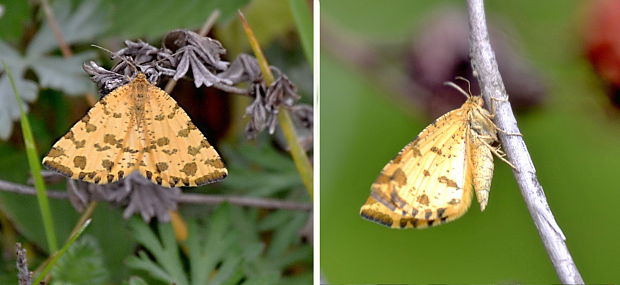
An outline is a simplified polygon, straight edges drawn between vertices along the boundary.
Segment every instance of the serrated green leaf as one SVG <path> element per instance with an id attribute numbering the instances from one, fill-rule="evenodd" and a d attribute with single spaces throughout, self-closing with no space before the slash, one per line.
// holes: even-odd
<path id="1" fill-rule="evenodd" d="M 95 56 L 95 52 L 84 52 L 73 56 L 70 58 L 65 58 L 52 56 L 44 57 L 40 57 L 32 67 L 37 74 L 41 87 L 57 89 L 62 91 L 69 95 L 82 95 L 85 93 L 96 93 L 95 86 L 84 73 L 81 67 L 83 63 Z"/>
<path id="2" fill-rule="evenodd" d="M 303 227 L 307 221 L 308 214 L 303 212 L 292 212 L 290 220 L 275 231 L 271 244 L 267 252 L 267 258 L 274 259 L 278 256 L 282 256 L 291 245 L 298 243 L 299 239 L 299 232 Z"/>
<path id="3" fill-rule="evenodd" d="M 230 218 L 230 206 L 225 204 L 218 207 L 208 218 L 209 222 L 205 230 L 199 229 L 194 221 L 190 226 L 190 233 L 188 243 L 190 250 L 189 255 L 192 284 L 206 284 L 208 281 L 212 272 L 215 271 L 216 267 L 237 240 L 235 232 L 231 231 Z"/>
<path id="4" fill-rule="evenodd" d="M 240 191 L 245 195 L 259 197 L 266 197 L 278 193 L 301 187 L 302 184 L 293 162 L 289 156 L 277 150 L 265 141 L 261 141 L 256 145 L 243 144 L 237 147 L 224 146 L 222 151 L 230 162 L 230 172 L 236 174 L 227 178 L 222 184 L 233 191 Z"/>
<path id="5" fill-rule="evenodd" d="M 17 120 L 20 117 L 19 106 L 12 88 L 6 73 L 0 76 L 0 139 L 5 140 L 10 136 L 13 128 L 13 122 Z M 14 81 L 17 88 L 20 91 L 19 96 L 25 101 L 32 102 L 36 97 L 38 89 L 36 84 L 30 80 L 26 80 L 21 77 L 22 72 L 18 70 L 19 73 L 15 73 Z M 28 113 L 28 106 L 24 104 L 23 106 L 24 112 Z"/>
<path id="6" fill-rule="evenodd" d="M 149 259 L 148 255 L 143 252 L 138 253 L 138 257 L 134 256 L 130 256 L 127 260 L 127 265 L 135 269 L 142 270 L 147 272 L 153 277 L 159 280 L 170 283 L 174 282 L 173 277 L 165 271 L 155 262 Z"/>
<path id="7" fill-rule="evenodd" d="M 148 249 L 151 254 L 155 257 L 155 261 L 150 260 L 148 256 L 143 251 L 138 258 L 132 257 L 127 264 L 137 269 L 141 269 L 147 271 L 156 278 L 165 282 L 175 283 L 181 285 L 185 285 L 189 284 L 180 259 L 178 247 L 170 224 L 158 224 L 160 238 L 155 233 L 149 229 L 148 225 L 138 218 L 134 218 L 131 222 L 131 226 L 133 230 L 135 239 Z"/>
<path id="8" fill-rule="evenodd" d="M 100 0 L 86 1 L 81 1 L 79 6 L 75 9 L 72 9 L 72 3 L 68 0 L 58 0 L 52 2 L 52 7 L 59 27 L 64 39 L 67 44 L 72 44 L 82 42 L 87 42 L 96 38 L 107 29 L 107 24 L 105 10 L 101 8 Z M 27 58 L 34 59 L 58 47 L 58 43 L 47 21 L 44 21 L 43 27 L 35 34 L 26 51 Z"/>
<path id="9" fill-rule="evenodd" d="M 47 56 L 46 53 L 56 48 L 58 44 L 45 20 L 43 27 L 37 32 L 27 48 L 26 57 L 22 55 L 5 42 L 0 41 L 0 60 L 4 61 L 14 73 L 15 84 L 20 91 L 21 98 L 28 102 L 34 102 L 38 93 L 38 87 L 36 83 L 23 78 L 25 71 L 32 68 L 40 80 L 41 86 L 58 89 L 68 94 L 76 95 L 94 91 L 94 85 L 89 81 L 87 76 L 81 71 L 81 64 L 95 55 L 91 52 L 78 54 L 70 58 L 66 59 L 55 56 Z M 69 44 L 92 39 L 101 33 L 105 28 L 99 6 L 99 1 L 84 1 L 75 11 L 71 11 L 71 2 L 67 0 L 54 1 L 53 8 L 56 14 L 57 20 L 65 40 Z M 18 106 L 4 73 L 0 78 L 0 139 L 7 139 L 12 131 L 13 122 L 18 118 Z"/>
<path id="10" fill-rule="evenodd" d="M 58 261 L 56 265 L 51 272 L 54 280 L 52 284 L 92 285 L 103 284 L 108 280 L 109 276 L 103 261 L 103 257 L 99 245 L 93 237 L 89 236 L 83 236 L 80 240 L 73 244 L 65 254 Z"/>

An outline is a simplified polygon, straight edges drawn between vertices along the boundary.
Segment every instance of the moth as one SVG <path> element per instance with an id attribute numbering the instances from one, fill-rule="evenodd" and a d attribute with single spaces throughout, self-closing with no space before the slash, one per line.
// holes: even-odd
<path id="1" fill-rule="evenodd" d="M 102 184 L 115 182 L 136 171 L 154 183 L 165 187 L 186 186 L 196 186 L 221 180 L 227 176 L 227 171 L 219 155 L 176 102 L 164 91 L 149 82 L 144 74 L 139 73 L 131 82 L 116 89 L 97 102 L 80 121 L 75 124 L 66 134 L 55 143 L 43 161 L 44 165 L 71 178 L 93 183 Z"/>
<path id="2" fill-rule="evenodd" d="M 383 169 L 372 185 L 370 196 L 359 212 L 363 218 L 391 228 L 424 228 L 441 224 L 457 219 L 468 210 L 474 191 L 482 212 L 487 205 L 494 167 L 493 153 L 511 165 L 504 157 L 504 153 L 493 145 L 498 142 L 497 132 L 499 128 L 492 121 L 493 115 L 483 107 L 484 102 L 481 96 L 475 96 L 468 94 L 453 83 L 448 83 L 467 96 L 467 100 L 461 107 L 445 114 L 428 126 L 410 143 L 403 148 Z"/>

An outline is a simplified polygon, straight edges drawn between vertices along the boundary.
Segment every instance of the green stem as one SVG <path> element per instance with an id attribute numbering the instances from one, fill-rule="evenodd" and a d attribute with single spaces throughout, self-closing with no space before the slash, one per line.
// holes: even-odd
<path id="1" fill-rule="evenodd" d="M 313 171 L 312 166 L 305 152 L 299 142 L 289 111 L 286 109 L 280 109 L 278 121 L 289 146 L 289 150 L 304 185 L 308 192 L 310 197 L 313 197 Z M 268 86 L 274 82 L 274 77 L 267 61 L 253 32 L 242 13 L 239 10 L 239 15 L 245 32 L 259 64 L 266 85 Z"/>
<path id="2" fill-rule="evenodd" d="M 295 165 L 310 196 L 313 197 L 313 169 L 308 157 L 306 155 L 305 151 L 299 143 L 289 111 L 285 109 L 281 109 L 279 115 L 279 123 L 285 137 L 289 144 L 289 150 L 293 158 Z"/>
<path id="3" fill-rule="evenodd" d="M 49 251 L 50 253 L 57 251 L 57 241 L 54 228 L 52 215 L 50 208 L 45 186 L 41 173 L 40 161 L 36 150 L 36 146 L 28 118 L 23 107 L 24 104 L 20 96 L 14 81 L 12 73 L 6 64 L 7 63 L 3 63 L 5 71 L 6 71 L 19 107 L 21 119 L 20 122 L 25 143 L 25 147 L 27 154 L 28 161 L 37 193 L 37 198 L 42 217 L 44 227 L 46 235 Z"/>
<path id="4" fill-rule="evenodd" d="M 78 231 L 71 235 L 69 239 L 58 252 L 56 252 L 52 255 L 44 269 L 42 271 L 32 283 L 33 284 L 38 284 L 44 279 L 55 264 L 66 252 L 70 247 L 84 231 L 87 228 L 91 221 L 90 219 L 87 219 Z"/>
<path id="5" fill-rule="evenodd" d="M 90 221 L 91 218 L 93 213 L 97 206 L 97 202 L 92 200 L 89 204 L 89 205 L 85 211 L 84 211 L 80 217 L 80 218 L 71 232 L 69 236 L 68 240 L 80 230 L 87 221 Z"/>

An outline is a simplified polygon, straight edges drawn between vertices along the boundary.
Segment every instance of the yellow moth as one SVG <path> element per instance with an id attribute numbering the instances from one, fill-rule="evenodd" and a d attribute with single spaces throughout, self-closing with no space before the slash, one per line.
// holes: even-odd
<path id="1" fill-rule="evenodd" d="M 463 215 L 469 208 L 474 191 L 482 211 L 486 208 L 494 169 L 493 152 L 503 160 L 504 153 L 490 145 L 497 142 L 497 128 L 491 119 L 493 115 L 483 107 L 483 100 L 481 96 L 471 96 L 452 83 L 448 83 L 467 96 L 467 101 L 459 108 L 447 113 L 428 126 L 410 143 L 401 150 L 396 157 L 385 166 L 371 187 L 370 197 L 361 208 L 360 214 L 364 218 L 391 228 L 423 228 L 441 224 L 455 219 Z"/>
<path id="2" fill-rule="evenodd" d="M 136 171 L 154 183 L 167 187 L 182 186 L 197 186 L 226 178 L 227 171 L 218 154 L 192 122 L 188 116 L 166 92 L 151 84 L 141 72 L 131 82 L 116 89 L 104 97 L 93 106 L 86 115 L 71 128 L 69 132 L 56 142 L 43 160 L 44 165 L 71 178 L 99 184 L 115 182 Z"/>

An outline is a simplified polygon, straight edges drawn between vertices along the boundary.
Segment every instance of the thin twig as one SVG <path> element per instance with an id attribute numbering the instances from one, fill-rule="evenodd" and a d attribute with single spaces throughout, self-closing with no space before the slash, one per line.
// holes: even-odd
<path id="1" fill-rule="evenodd" d="M 69 45 L 67 44 L 57 21 L 53 10 L 49 4 L 48 0 L 40 0 L 41 5 L 44 11 L 49 25 L 54 35 L 64 58 L 69 58 L 73 56 L 73 53 Z M 97 100 L 94 95 L 89 93 L 85 93 L 84 95 L 89 104 L 93 107 Z"/>
<path id="2" fill-rule="evenodd" d="M 234 205 L 263 208 L 274 209 L 309 211 L 313 208 L 311 203 L 302 203 L 273 199 L 240 196 L 218 195 L 194 194 L 182 194 L 176 198 L 176 201 L 180 203 L 203 204 L 215 205 L 227 202 Z M 0 180 L 0 191 L 10 192 L 29 195 L 36 195 L 36 191 L 33 187 L 6 181 Z M 48 197 L 58 199 L 68 199 L 68 195 L 66 192 L 54 191 L 50 191 L 46 191 Z"/>
<path id="3" fill-rule="evenodd" d="M 281 200 L 239 196 L 217 195 L 191 194 L 182 194 L 177 199 L 178 202 L 187 203 L 214 204 L 218 204 L 228 202 L 235 205 L 244 206 L 265 208 L 274 209 L 297 210 L 308 211 L 312 209 L 312 204 L 308 203 L 300 203 Z"/>
<path id="4" fill-rule="evenodd" d="M 72 56 L 73 54 L 70 48 L 65 41 L 53 11 L 50 6 L 48 0 L 40 0 L 42 6 L 46 16 L 49 25 L 59 45 L 63 57 L 68 58 Z"/>
<path id="5" fill-rule="evenodd" d="M 32 187 L 25 185 L 15 183 L 6 181 L 0 180 L 0 191 L 11 192 L 21 194 L 32 195 L 36 195 L 36 190 Z M 66 192 L 52 191 L 46 191 L 47 196 L 51 198 L 58 199 L 68 199 L 68 195 Z"/>
<path id="6" fill-rule="evenodd" d="M 220 12 L 217 8 L 211 12 L 211 13 L 208 18 L 203 25 L 198 33 L 202 36 L 206 36 L 208 33 L 212 28 L 220 16 Z"/>
<path id="7" fill-rule="evenodd" d="M 508 133 L 498 132 L 508 158 L 517 167 L 513 172 L 530 213 L 549 256 L 555 268 L 557 274 L 561 282 L 567 284 L 583 284 L 584 282 L 569 252 L 565 242 L 565 238 L 550 209 L 543 190 L 536 176 L 536 172 L 522 136 L 516 135 L 510 135 L 510 133 L 520 133 L 500 75 L 494 53 L 490 43 L 486 23 L 483 0 L 467 0 L 471 33 L 470 38 L 472 65 L 481 88 L 485 101 L 489 107 L 492 102 L 496 115 L 494 119 L 498 127 Z"/>

